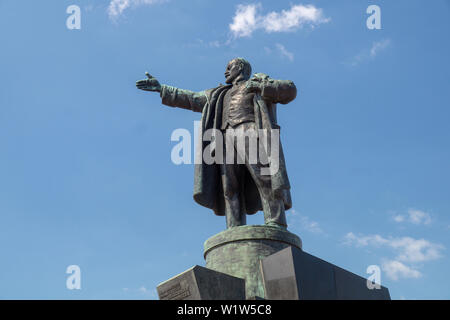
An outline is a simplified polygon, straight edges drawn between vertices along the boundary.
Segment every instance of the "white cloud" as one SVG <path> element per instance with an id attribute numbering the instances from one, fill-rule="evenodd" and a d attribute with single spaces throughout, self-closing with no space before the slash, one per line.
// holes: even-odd
<path id="1" fill-rule="evenodd" d="M 156 289 L 148 289 L 147 287 L 143 286 L 142 286 L 138 288 L 122 288 L 122 291 L 128 296 L 135 296 L 139 297 L 140 296 L 144 296 L 148 297 L 152 299 L 156 299 L 157 297 L 157 293 Z"/>
<path id="2" fill-rule="evenodd" d="M 219 47 L 223 45 L 218 41 L 216 39 L 215 41 L 211 41 L 207 44 L 209 44 L 209 46 L 218 48 Z"/>
<path id="3" fill-rule="evenodd" d="M 288 51 L 282 44 L 277 43 L 276 46 L 281 55 L 282 56 L 287 58 L 291 61 L 295 60 L 294 59 L 294 55 L 293 53 Z"/>
<path id="4" fill-rule="evenodd" d="M 304 215 L 298 213 L 295 209 L 291 209 L 291 213 L 288 217 L 290 218 L 289 225 L 296 226 L 298 225 L 302 230 L 305 230 L 312 233 L 319 234 L 324 234 L 324 232 L 320 226 L 318 222 L 312 220 L 308 217 Z"/>
<path id="5" fill-rule="evenodd" d="M 266 53 L 267 54 L 271 54 L 272 53 L 272 49 L 266 46 L 265 45 L 264 49 Z"/>
<path id="6" fill-rule="evenodd" d="M 115 19 L 119 16 L 128 8 L 132 6 L 145 5 L 150 5 L 158 3 L 166 2 L 168 0 L 111 0 L 108 7 L 107 11 L 109 16 L 111 19 Z"/>
<path id="7" fill-rule="evenodd" d="M 383 40 L 376 42 L 373 43 L 370 52 L 370 56 L 373 58 L 380 52 L 384 50 L 389 46 L 391 42 L 390 39 L 383 39 Z"/>
<path id="8" fill-rule="evenodd" d="M 257 15 L 257 10 L 262 5 L 258 4 L 254 4 L 246 5 L 239 4 L 236 11 L 235 15 L 233 19 L 233 23 L 229 25 L 230 29 L 236 37 L 246 37 L 251 35 L 254 30 L 258 28 L 259 21 L 259 17 Z"/>
<path id="9" fill-rule="evenodd" d="M 146 287 L 142 286 L 137 290 L 140 292 L 144 294 L 148 292 L 148 289 Z"/>
<path id="10" fill-rule="evenodd" d="M 321 9 L 311 5 L 294 5 L 288 10 L 283 10 L 280 12 L 271 12 L 265 15 L 261 15 L 258 11 L 262 8 L 260 3 L 245 5 L 239 3 L 232 22 L 229 26 L 232 33 L 235 38 L 251 36 L 254 31 L 258 29 L 262 29 L 269 33 L 272 32 L 286 32 L 293 31 L 305 25 L 310 25 L 312 28 L 319 24 L 328 22 L 331 19 L 325 17 Z"/>
<path id="11" fill-rule="evenodd" d="M 365 61 L 375 59 L 376 56 L 381 52 L 387 49 L 391 44 L 392 43 L 390 39 L 382 39 L 384 40 L 377 41 L 372 43 L 370 50 L 364 50 L 359 53 L 359 54 L 352 58 L 349 64 L 352 66 L 356 66 Z"/>
<path id="12" fill-rule="evenodd" d="M 230 44 L 230 41 L 221 41 L 217 40 L 209 41 L 198 38 L 196 39 L 182 45 L 185 47 L 196 47 L 215 48 L 219 48 Z"/>
<path id="13" fill-rule="evenodd" d="M 405 221 L 405 216 L 403 215 L 398 215 L 393 217 L 394 221 L 400 223 Z"/>
<path id="14" fill-rule="evenodd" d="M 426 224 L 426 225 L 431 223 L 431 218 L 429 214 L 425 212 L 419 210 L 409 209 L 408 211 L 409 217 L 409 221 L 414 224 Z"/>
<path id="15" fill-rule="evenodd" d="M 387 240 L 382 237 L 378 235 L 364 236 L 356 236 L 353 232 L 349 232 L 345 237 L 345 244 L 350 245 L 354 244 L 355 246 L 360 247 L 372 245 L 373 246 L 379 246 L 388 242 L 388 240 Z"/>
<path id="16" fill-rule="evenodd" d="M 302 227 L 310 232 L 318 234 L 323 233 L 323 231 L 320 227 L 318 223 L 315 221 L 310 220 L 308 217 L 302 217 L 301 219 Z"/>
<path id="17" fill-rule="evenodd" d="M 387 277 L 395 281 L 400 279 L 401 278 L 418 278 L 422 276 L 422 275 L 419 271 L 407 266 L 401 262 L 396 260 L 386 260 L 382 265 L 382 270 L 386 273 Z"/>
<path id="18" fill-rule="evenodd" d="M 426 212 L 420 210 L 412 209 L 407 210 L 407 214 L 403 214 L 397 215 L 393 217 L 394 221 L 398 223 L 407 222 L 417 225 L 428 225 L 430 224 L 432 220 L 430 214 Z"/>
<path id="19" fill-rule="evenodd" d="M 442 256 L 441 251 L 445 248 L 440 244 L 436 244 L 424 239 L 415 239 L 410 237 L 392 238 L 385 238 L 379 235 L 357 236 L 351 232 L 345 236 L 345 243 L 349 245 L 353 244 L 358 247 L 373 246 L 377 247 L 382 246 L 386 246 L 395 250 L 397 254 L 396 260 L 409 263 L 413 263 L 424 262 L 441 258 Z"/>
<path id="20" fill-rule="evenodd" d="M 408 237 L 404 237 L 391 240 L 388 245 L 393 248 L 399 251 L 399 254 L 397 258 L 401 261 L 410 262 L 424 262 L 438 259 L 442 257 L 441 252 L 443 246 L 439 244 L 432 243 L 424 239 L 415 239 Z"/>
<path id="21" fill-rule="evenodd" d="M 108 9 L 108 13 L 110 17 L 111 18 L 119 16 L 123 11 L 131 5 L 132 0 L 112 0 L 109 5 Z"/>
<path id="22" fill-rule="evenodd" d="M 290 10 L 282 10 L 282 13 L 272 12 L 270 13 L 263 18 L 263 25 L 264 29 L 268 32 L 285 32 L 292 31 L 301 26 L 308 23 L 312 26 L 322 23 L 328 22 L 331 19 L 324 18 L 322 10 L 317 8 L 312 5 L 302 6 L 304 5 L 293 5 Z"/>
<path id="23" fill-rule="evenodd" d="M 354 245 L 358 247 L 382 247 L 382 246 L 390 248 L 396 253 L 396 257 L 393 259 L 387 260 L 382 264 L 382 268 L 389 278 L 393 280 L 398 280 L 401 278 L 419 278 L 422 274 L 418 271 L 414 265 L 416 264 L 438 259 L 442 257 L 442 252 L 445 248 L 443 245 L 431 242 L 424 239 L 416 239 L 409 237 L 404 237 L 394 238 L 392 237 L 386 238 L 379 235 L 358 236 L 351 232 L 349 232 L 345 237 L 344 243 L 348 245 Z"/>

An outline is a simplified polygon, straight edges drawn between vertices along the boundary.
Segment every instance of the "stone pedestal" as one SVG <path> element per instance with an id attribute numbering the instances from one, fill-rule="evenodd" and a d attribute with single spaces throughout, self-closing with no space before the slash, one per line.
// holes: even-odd
<path id="1" fill-rule="evenodd" d="M 370 289 L 368 288 L 366 279 L 316 257 L 294 247 L 288 247 L 268 257 L 264 258 L 261 262 L 261 267 L 263 276 L 266 298 L 272 300 L 390 300 L 389 290 L 381 285 L 379 289 L 374 288 Z"/>
<path id="2" fill-rule="evenodd" d="M 230 228 L 208 239 L 204 245 L 204 255 L 206 262 L 206 267 L 196 266 L 160 284 L 157 289 L 160 300 L 242 300 L 246 299 L 291 300 L 311 300 L 315 299 L 326 300 L 389 300 L 390 296 L 388 288 L 382 286 L 378 289 L 369 289 L 366 279 L 332 264 L 307 253 L 302 250 L 302 242 L 298 236 L 280 228 L 261 225 L 253 225 Z"/>
<path id="3" fill-rule="evenodd" d="M 206 262 L 206 268 L 224 273 L 245 280 L 246 292 L 247 299 L 255 297 L 265 298 L 264 286 L 260 266 L 260 261 L 265 258 L 281 250 L 290 246 L 301 249 L 302 245 L 300 238 L 296 235 L 280 228 L 261 225 L 247 225 L 228 229 L 208 239 L 204 245 L 204 255 Z"/>
<path id="4" fill-rule="evenodd" d="M 244 280 L 199 266 L 195 266 L 182 273 L 158 285 L 157 290 L 160 300 L 245 300 L 245 284 Z"/>

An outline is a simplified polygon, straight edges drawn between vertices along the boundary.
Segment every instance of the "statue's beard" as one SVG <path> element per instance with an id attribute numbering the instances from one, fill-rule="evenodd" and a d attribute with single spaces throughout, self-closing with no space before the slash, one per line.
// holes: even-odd
<path id="1" fill-rule="evenodd" d="M 239 79 L 242 78 L 242 74 L 238 74 L 234 76 L 230 75 L 230 76 L 226 78 L 225 82 L 228 84 L 232 84 L 234 81 Z"/>

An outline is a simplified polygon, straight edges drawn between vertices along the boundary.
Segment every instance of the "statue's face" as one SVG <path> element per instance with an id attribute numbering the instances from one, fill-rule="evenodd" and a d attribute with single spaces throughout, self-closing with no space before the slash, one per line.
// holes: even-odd
<path id="1" fill-rule="evenodd" d="M 233 83 L 233 82 L 240 74 L 242 70 L 240 65 L 239 62 L 235 61 L 236 60 L 231 60 L 228 64 L 225 73 L 226 83 L 229 84 Z"/>

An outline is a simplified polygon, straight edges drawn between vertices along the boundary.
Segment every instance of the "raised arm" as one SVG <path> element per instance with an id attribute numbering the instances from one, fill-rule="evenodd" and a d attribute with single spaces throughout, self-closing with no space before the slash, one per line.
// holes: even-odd
<path id="1" fill-rule="evenodd" d="M 168 106 L 182 108 L 191 110 L 195 112 L 202 112 L 203 108 L 207 101 L 206 93 L 202 92 L 196 92 L 188 90 L 180 89 L 171 86 L 165 85 L 160 84 L 157 79 L 146 73 L 148 79 L 136 81 L 137 88 L 146 91 L 150 91 L 159 92 L 162 99 L 162 103 Z"/>

